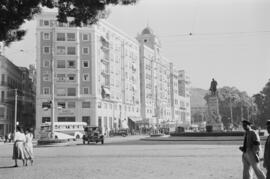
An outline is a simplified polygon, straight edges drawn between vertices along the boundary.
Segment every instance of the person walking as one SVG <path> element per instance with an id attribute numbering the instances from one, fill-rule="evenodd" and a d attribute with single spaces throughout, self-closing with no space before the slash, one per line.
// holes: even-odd
<path id="1" fill-rule="evenodd" d="M 243 179 L 251 179 L 253 178 L 253 174 L 252 167 L 258 179 L 265 179 L 265 175 L 261 169 L 260 166 L 259 159 L 260 145 L 260 140 L 259 136 L 251 127 L 251 122 L 247 121 L 248 120 L 243 120 L 242 123 L 243 129 L 245 130 L 244 145 L 238 148 L 243 152 L 242 158 L 243 166 Z"/>
<path id="2" fill-rule="evenodd" d="M 268 136 L 265 144 L 264 153 L 264 161 L 263 163 L 264 169 L 265 167 L 267 171 L 266 175 L 266 179 L 270 179 L 270 136 L 269 134 Z M 268 135 L 269 133 L 270 135 L 270 120 L 268 120 L 266 124 L 267 126 Z"/>
<path id="3" fill-rule="evenodd" d="M 25 134 L 23 132 L 21 128 L 22 127 L 17 126 L 17 131 L 14 136 L 13 154 L 13 157 L 12 157 L 15 162 L 15 166 L 13 167 L 18 167 L 17 159 L 18 160 L 22 160 L 24 166 L 25 164 L 25 152 L 24 143 L 26 140 Z"/>
<path id="4" fill-rule="evenodd" d="M 12 138 L 12 136 L 11 132 L 9 132 L 8 137 L 8 142 L 11 142 Z"/>
<path id="5" fill-rule="evenodd" d="M 33 142 L 32 144 L 33 138 L 33 134 L 31 130 L 30 129 L 26 129 L 25 134 L 26 138 L 25 145 L 26 159 L 25 164 L 27 167 L 27 160 L 30 160 L 31 164 L 32 166 L 33 164 L 33 158 L 34 160 L 33 151 Z"/>

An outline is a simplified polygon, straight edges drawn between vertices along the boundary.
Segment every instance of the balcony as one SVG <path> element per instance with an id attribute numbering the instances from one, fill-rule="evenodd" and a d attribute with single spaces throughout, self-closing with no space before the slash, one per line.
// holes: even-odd
<path id="1" fill-rule="evenodd" d="M 107 39 L 103 37 L 100 38 L 101 44 L 102 44 L 101 49 L 104 50 L 108 51 L 109 49 L 109 43 Z"/>

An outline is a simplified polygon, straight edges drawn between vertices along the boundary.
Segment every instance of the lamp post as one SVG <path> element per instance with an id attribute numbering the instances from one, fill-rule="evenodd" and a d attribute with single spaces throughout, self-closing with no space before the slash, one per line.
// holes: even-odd
<path id="1" fill-rule="evenodd" d="M 14 135 L 16 133 L 17 121 L 17 100 L 18 96 L 17 93 L 17 89 L 13 89 L 15 90 L 15 104 L 14 117 Z"/>
<path id="2" fill-rule="evenodd" d="M 55 45 L 54 41 L 56 40 L 55 37 L 56 37 L 55 34 L 56 34 L 55 31 L 55 27 L 53 27 L 52 30 L 52 40 L 51 51 L 52 55 L 51 62 L 52 78 L 51 76 L 52 84 L 52 94 L 51 107 L 50 105 L 51 109 L 51 137 L 53 140 L 54 136 L 54 125 L 55 109 L 55 91 L 54 74 L 54 55 Z"/>

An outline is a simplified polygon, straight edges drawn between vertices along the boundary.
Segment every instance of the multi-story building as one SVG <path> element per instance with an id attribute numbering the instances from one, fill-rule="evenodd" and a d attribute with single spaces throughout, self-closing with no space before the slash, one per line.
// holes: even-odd
<path id="1" fill-rule="evenodd" d="M 141 114 L 144 121 L 149 123 L 150 126 L 171 126 L 172 128 L 190 121 L 190 117 L 188 117 L 190 109 L 190 107 L 188 108 L 190 101 L 189 89 L 187 85 L 189 81 L 184 84 L 185 89 L 185 93 L 181 96 L 180 92 L 182 89 L 181 83 L 183 79 L 179 77 L 179 70 L 170 63 L 166 58 L 161 55 L 161 46 L 160 42 L 158 38 L 150 27 L 147 27 L 136 37 L 140 44 L 140 55 L 141 87 Z M 185 76 L 185 80 L 189 80 L 187 76 Z M 185 107 L 181 107 L 181 103 L 183 103 Z"/>
<path id="2" fill-rule="evenodd" d="M 34 108 L 35 96 L 33 90 L 32 82 L 29 78 L 29 73 L 27 68 L 22 67 L 18 67 L 9 60 L 3 56 L 0 56 L 0 78 L 1 76 L 0 91 L 1 94 L 0 99 L 0 136 L 14 131 L 15 123 L 15 104 L 16 99 L 15 95 L 17 92 L 17 121 L 19 125 L 25 128 L 29 128 L 34 127 L 35 121 L 35 112 Z"/>
<path id="3" fill-rule="evenodd" d="M 139 68 L 139 46 L 137 41 L 106 22 L 101 20 L 97 25 L 79 27 L 75 27 L 70 23 L 61 23 L 57 22 L 55 13 L 45 13 L 38 17 L 37 34 L 37 87 L 36 110 L 37 128 L 41 123 L 52 120 L 57 121 L 84 121 L 91 125 L 97 125 L 101 127 L 104 133 L 110 130 L 128 126 L 132 128 L 136 127 L 134 122 L 140 118 L 140 91 Z M 54 107 L 46 110 L 42 107 L 50 100 Z"/>
<path id="4" fill-rule="evenodd" d="M 170 118 L 170 112 L 166 108 L 170 106 L 169 104 L 170 96 L 168 95 L 169 85 L 167 76 L 169 75 L 169 64 L 162 57 L 160 53 L 161 44 L 158 38 L 154 34 L 151 28 L 147 27 L 136 37 L 140 44 L 140 68 L 141 74 L 140 78 L 141 82 L 141 109 L 142 109 L 141 113 L 143 120 L 151 126 L 155 126 L 159 124 L 168 118 Z"/>
<path id="5" fill-rule="evenodd" d="M 190 125 L 191 123 L 191 113 L 190 96 L 190 78 L 185 70 L 179 70 L 178 73 L 178 88 L 180 100 L 180 113 L 182 121 L 184 125 Z"/>

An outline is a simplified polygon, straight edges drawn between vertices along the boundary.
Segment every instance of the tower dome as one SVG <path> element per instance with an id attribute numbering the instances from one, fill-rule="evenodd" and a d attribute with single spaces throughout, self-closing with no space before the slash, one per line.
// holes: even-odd
<path id="1" fill-rule="evenodd" d="M 147 27 L 143 29 L 142 34 L 143 35 L 150 34 L 154 35 L 153 30 L 149 27 L 147 25 Z"/>

